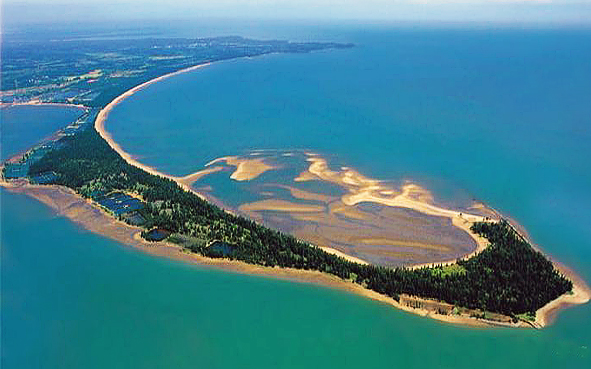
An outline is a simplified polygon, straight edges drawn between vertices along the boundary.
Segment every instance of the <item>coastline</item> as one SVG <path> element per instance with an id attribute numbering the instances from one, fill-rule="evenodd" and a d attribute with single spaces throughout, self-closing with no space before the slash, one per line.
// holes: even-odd
<path id="1" fill-rule="evenodd" d="M 186 68 L 157 77 L 134 87 L 118 96 L 103 108 L 98 114 L 95 120 L 94 127 L 99 134 L 126 162 L 151 174 L 159 176 L 173 180 L 184 189 L 193 193 L 205 200 L 204 196 L 191 188 L 182 178 L 191 178 L 195 173 L 180 178 L 157 171 L 155 168 L 145 165 L 134 159 L 132 155 L 123 150 L 121 146 L 114 140 L 109 132 L 105 128 L 105 123 L 108 116 L 112 109 L 124 100 L 152 84 L 180 74 L 208 66 L 212 63 L 205 63 Z"/>
<path id="2" fill-rule="evenodd" d="M 167 178 L 174 181 L 182 188 L 193 193 L 203 199 L 207 201 L 207 197 L 191 188 L 189 179 L 201 172 L 193 173 L 183 177 L 177 177 L 163 173 L 136 160 L 119 145 L 105 128 L 105 123 L 111 110 L 127 98 L 152 84 L 183 73 L 192 71 L 209 65 L 212 63 L 203 63 L 157 77 L 132 88 L 117 97 L 101 110 L 96 117 L 94 127 L 101 136 L 126 162 L 151 174 Z M 287 268 L 271 268 L 247 264 L 237 261 L 212 259 L 196 255 L 192 255 L 193 262 L 203 265 L 214 265 L 224 269 L 250 274 L 257 274 L 278 277 L 284 273 L 291 275 L 290 280 L 295 275 L 300 276 L 314 274 L 318 279 L 315 283 L 326 285 L 333 287 L 345 282 L 335 277 L 319 272 L 304 271 Z M 536 311 L 536 320 L 531 326 L 538 328 L 544 327 L 552 322 L 558 311 L 571 305 L 587 303 L 591 298 L 591 290 L 580 277 L 571 272 L 573 283 L 573 294 L 560 296 Z M 438 320 L 467 325 L 489 326 L 495 324 L 472 318 L 436 314 L 422 309 L 409 308 L 400 304 L 393 299 L 362 287 L 353 283 L 346 283 L 348 290 L 369 298 L 387 303 L 400 309 L 424 316 L 429 316 Z M 461 258 L 468 258 L 475 255 L 485 249 L 488 244 L 485 239 L 471 232 L 468 219 L 459 219 L 454 211 L 442 209 L 448 212 L 455 226 L 465 231 L 473 238 L 477 245 L 476 249 L 471 253 Z M 315 170 L 314 164 L 319 164 L 319 158 L 313 159 L 314 154 L 310 154 L 312 164 L 306 173 L 312 176 L 319 175 L 321 171 Z M 453 263 L 457 260 L 450 260 L 440 262 L 415 265 L 410 268 L 430 267 L 436 265 L 445 265 Z M 403 197 L 402 193 L 394 199 L 412 209 L 413 199 Z M 375 198 L 369 193 L 360 193 L 357 198 L 349 199 L 353 202 Z M 428 204 L 421 204 L 426 206 L 427 213 L 435 209 L 439 209 Z M 324 250 L 334 254 L 336 250 L 329 248 Z M 565 275 L 564 271 L 558 267 L 559 263 L 553 263 Z M 348 261 L 356 261 L 354 257 L 349 257 Z M 332 280 L 327 284 L 320 281 Z M 278 274 L 277 270 L 286 270 Z M 306 281 L 296 278 L 295 280 Z"/>
<path id="3" fill-rule="evenodd" d="M 249 264 L 236 260 L 208 258 L 200 255 L 184 251 L 180 246 L 168 242 L 152 243 L 145 240 L 139 235 L 143 228 L 132 226 L 115 218 L 89 200 L 83 198 L 69 188 L 56 185 L 34 185 L 22 182 L 0 182 L 0 186 L 11 192 L 26 195 L 32 197 L 48 206 L 60 216 L 64 216 L 85 229 L 89 231 L 114 240 L 122 244 L 151 255 L 168 258 L 200 266 L 222 270 L 236 273 L 254 275 L 333 288 L 377 301 L 391 306 L 409 313 L 435 319 L 442 322 L 474 327 L 491 327 L 495 326 L 516 327 L 529 327 L 530 325 L 520 322 L 516 324 L 508 324 L 479 319 L 466 316 L 450 315 L 442 315 L 426 309 L 408 307 L 398 302 L 392 298 L 367 289 L 360 285 L 322 272 L 289 268 L 271 267 Z"/>
<path id="4" fill-rule="evenodd" d="M 14 162 L 20 160 L 23 156 L 27 152 L 33 147 L 37 145 L 41 145 L 59 138 L 62 131 L 62 129 L 60 129 L 42 138 L 35 144 L 33 146 L 13 154 L 8 158 L 4 160 L 4 163 L 9 163 Z M 90 108 L 82 105 L 69 104 L 63 103 L 22 103 L 12 104 L 0 103 L 0 108 L 5 108 L 7 109 L 13 106 L 54 106 L 61 107 L 76 108 L 85 112 L 78 116 L 82 116 L 90 110 Z M 4 165 L 3 163 L 0 167 Z M 1 186 L 4 181 L 0 185 Z"/>
<path id="5" fill-rule="evenodd" d="M 559 311 L 560 311 L 571 306 L 588 303 L 591 299 L 591 289 L 580 276 L 563 264 L 552 259 L 554 265 L 559 271 L 573 282 L 573 288 L 572 293 L 563 294 L 536 311 L 536 318 L 534 324 L 539 327 L 544 327 L 550 325 L 555 321 Z"/>
<path id="6" fill-rule="evenodd" d="M 27 102 L 9 103 L 0 103 L 0 108 L 7 108 L 21 106 L 47 106 L 66 107 L 70 107 L 82 109 L 88 109 L 90 108 L 82 104 L 62 103 L 42 102 L 40 101 L 32 100 Z"/>
<path id="7" fill-rule="evenodd" d="M 304 181 L 314 178 L 321 178 L 330 182 L 334 181 L 343 185 L 361 185 L 361 190 L 345 195 L 342 200 L 347 205 L 354 205 L 361 202 L 373 202 L 388 206 L 408 208 L 429 215 L 445 217 L 451 220 L 452 225 L 467 233 L 473 240 L 476 246 L 472 252 L 454 259 L 414 265 L 409 267 L 413 269 L 432 266 L 453 264 L 456 260 L 469 258 L 483 251 L 488 245 L 487 240 L 471 231 L 470 227 L 475 222 L 488 220 L 484 217 L 441 208 L 421 199 L 425 198 L 430 199 L 431 195 L 425 190 L 414 184 L 408 184 L 402 187 L 402 192 L 391 198 L 385 198 L 378 193 L 382 192 L 378 181 L 367 178 L 353 170 L 346 168 L 342 178 L 334 179 L 335 173 L 328 169 L 326 160 L 319 157 L 315 154 L 307 152 L 308 160 L 311 163 L 307 171 L 300 174 L 294 181 Z M 98 113 L 94 123 L 94 128 L 99 134 L 127 163 L 152 174 L 173 180 L 184 190 L 191 192 L 206 201 L 210 201 L 207 196 L 190 187 L 192 183 L 204 175 L 223 169 L 212 165 L 223 162 L 236 168 L 230 178 L 239 181 L 248 181 L 275 167 L 267 164 L 261 159 L 240 159 L 235 156 L 228 156 L 215 159 L 205 164 L 205 169 L 183 176 L 175 176 L 164 173 L 135 159 L 132 154 L 125 151 L 113 138 L 104 125 L 112 109 L 132 95 L 153 84 L 177 75 L 209 66 L 210 62 L 189 67 L 157 77 L 131 88 L 115 98 Z M 343 257 L 349 261 L 367 264 L 363 259 L 354 257 L 334 248 L 326 246 L 319 246 L 327 252 Z M 419 200 L 413 197 L 414 193 L 419 193 Z"/>
<path id="8" fill-rule="evenodd" d="M 143 228 L 130 225 L 113 217 L 90 200 L 83 198 L 72 190 L 66 187 L 55 185 L 34 185 L 23 181 L 9 182 L 1 181 L 0 186 L 11 192 L 29 196 L 45 204 L 60 216 L 64 216 L 88 231 L 98 234 L 145 253 L 160 257 L 164 257 L 204 267 L 211 267 L 220 270 L 243 274 L 254 275 L 328 287 L 348 292 L 386 304 L 409 313 L 438 320 L 445 323 L 474 327 L 498 327 L 543 328 L 553 323 L 559 311 L 567 307 L 588 302 L 591 296 L 591 290 L 580 277 L 563 265 L 554 263 L 559 270 L 573 280 L 573 293 L 562 295 L 536 311 L 536 320 L 532 322 L 505 323 L 485 320 L 464 315 L 446 315 L 438 314 L 431 310 L 406 306 L 390 297 L 365 288 L 359 284 L 317 271 L 255 265 L 236 260 L 210 258 L 186 251 L 179 246 L 169 242 L 150 243 L 139 236 Z"/>
<path id="9" fill-rule="evenodd" d="M 465 316 L 441 315 L 429 310 L 407 307 L 392 298 L 367 289 L 360 285 L 317 271 L 310 271 L 288 268 L 266 267 L 225 259 L 213 259 L 186 252 L 176 245 L 166 242 L 155 245 L 144 240 L 139 235 L 141 228 L 131 226 L 111 216 L 94 204 L 67 188 L 53 185 L 49 186 L 40 186 L 22 183 L 1 182 L 0 186 L 7 187 L 9 191 L 24 193 L 48 205 L 59 214 L 63 215 L 92 232 L 100 234 L 154 255 L 168 257 L 192 263 L 240 273 L 252 274 L 321 285 L 347 291 L 388 304 L 404 311 L 450 323 L 472 326 L 523 326 L 540 328 L 551 324 L 558 311 L 574 304 L 580 304 L 589 301 L 590 291 L 583 281 L 573 274 L 573 293 L 562 295 L 537 311 L 535 323 L 504 324 Z M 155 78 L 132 88 L 113 100 L 99 112 L 94 124 L 95 129 L 126 162 L 151 174 L 171 179 L 182 188 L 195 194 L 203 199 L 207 200 L 204 196 L 190 187 L 191 179 L 201 174 L 199 171 L 181 178 L 165 174 L 134 159 L 131 154 L 124 151 L 105 128 L 105 122 L 111 110 L 122 101 L 151 84 L 182 73 L 198 69 L 211 64 L 207 63 L 190 67 Z M 363 201 L 366 197 L 379 202 L 384 200 L 367 193 L 361 193 L 350 197 L 351 203 Z M 397 202 L 402 201 L 404 207 L 412 208 L 416 201 L 409 197 L 396 197 Z M 486 246 L 477 241 L 477 249 L 472 253 L 463 257 L 469 257 L 479 252 Z M 413 268 L 456 262 L 454 260 L 416 266 Z M 456 224 L 456 211 L 452 216 L 448 215 L 457 227 L 464 229 L 461 225 Z M 427 212 L 434 210 L 429 204 L 422 204 L 427 206 Z M 470 220 L 462 218 L 463 223 L 470 223 Z M 446 209 L 435 208 L 449 212 L 454 212 Z M 463 224 L 468 230 L 470 225 Z M 563 270 L 559 268 L 562 273 L 566 274 Z"/>

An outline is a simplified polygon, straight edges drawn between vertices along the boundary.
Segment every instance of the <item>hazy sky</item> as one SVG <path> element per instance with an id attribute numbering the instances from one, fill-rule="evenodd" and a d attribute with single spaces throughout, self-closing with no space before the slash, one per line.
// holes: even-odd
<path id="1" fill-rule="evenodd" d="M 46 22 L 57 22 L 81 19 L 92 21 L 103 20 L 144 19 L 164 19 L 168 18 L 189 19 L 203 17 L 218 17 L 324 19 L 427 21 L 479 22 L 560 23 L 591 24 L 591 0 L 167 0 L 0 0 L 2 7 L 2 19 L 4 25 Z"/>

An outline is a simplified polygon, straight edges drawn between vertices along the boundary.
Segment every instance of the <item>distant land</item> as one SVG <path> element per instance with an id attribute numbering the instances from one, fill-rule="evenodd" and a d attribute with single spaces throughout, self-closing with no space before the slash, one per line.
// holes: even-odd
<path id="1" fill-rule="evenodd" d="M 30 103 L 37 102 L 78 104 L 90 107 L 102 107 L 118 96 L 133 87 L 157 77 L 189 67 L 210 62 L 245 57 L 251 57 L 274 53 L 304 53 L 334 48 L 351 48 L 354 44 L 302 42 L 292 42 L 276 40 L 260 41 L 235 36 L 192 39 L 180 38 L 156 39 L 150 38 L 127 40 L 76 40 L 51 42 L 49 47 L 45 41 L 18 42 L 3 40 L 2 70 L 1 74 L 2 82 L 0 98 L 1 103 Z"/>
<path id="2" fill-rule="evenodd" d="M 294 181 L 325 181 L 343 186 L 349 191 L 342 201 L 344 211 L 354 211 L 349 207 L 364 202 L 372 202 L 395 208 L 411 209 L 427 216 L 442 217 L 473 239 L 477 246 L 475 250 L 455 260 L 443 260 L 410 268 L 374 265 L 330 247 L 320 247 L 263 225 L 250 218 L 221 209 L 189 186 L 203 171 L 181 178 L 169 176 L 141 164 L 122 150 L 104 128 L 104 121 L 113 107 L 143 87 L 179 73 L 193 70 L 217 61 L 275 53 L 301 53 L 354 46 L 350 44 L 324 43 L 293 43 L 285 41 L 259 41 L 235 37 L 200 39 L 159 39 L 57 42 L 50 49 L 33 43 L 10 43 L 5 46 L 2 63 L 2 103 L 6 106 L 18 104 L 70 104 L 87 108 L 75 122 L 25 153 L 9 159 L 2 166 L 2 185 L 13 191 L 24 192 L 49 204 L 90 229 L 154 253 L 251 273 L 274 275 L 332 285 L 383 301 L 405 310 L 446 321 L 464 324 L 544 327 L 557 308 L 589 301 L 589 290 L 577 276 L 559 268 L 532 246 L 515 225 L 484 206 L 473 214 L 446 209 L 433 203 L 425 190 L 409 184 L 399 191 L 379 186 L 377 182 L 351 170 L 336 172 L 329 169 L 324 159 L 312 153 L 304 153 L 309 166 Z M 248 180 L 273 167 L 266 159 L 220 158 L 220 162 L 236 168 L 232 180 Z M 275 202 L 248 204 L 246 211 L 273 211 L 294 204 Z M 317 201 L 319 194 L 295 194 L 310 197 Z"/>

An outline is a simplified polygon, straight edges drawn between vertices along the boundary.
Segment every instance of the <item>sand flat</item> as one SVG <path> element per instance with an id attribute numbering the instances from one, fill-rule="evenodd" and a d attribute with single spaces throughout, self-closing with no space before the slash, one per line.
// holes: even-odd
<path id="1" fill-rule="evenodd" d="M 229 178 L 238 181 L 249 181 L 258 177 L 262 174 L 270 170 L 276 169 L 277 167 L 269 164 L 262 158 L 243 158 L 236 156 L 228 156 L 215 159 L 205 165 L 208 166 L 217 163 L 224 162 L 228 165 L 236 167 L 236 169 Z"/>
<path id="2" fill-rule="evenodd" d="M 225 168 L 221 166 L 213 166 L 207 168 L 188 175 L 183 177 L 177 178 L 178 181 L 188 186 L 195 182 L 199 180 L 203 177 L 209 174 L 221 171 Z"/>
<path id="3" fill-rule="evenodd" d="M 360 285 L 322 272 L 295 269 L 291 268 L 267 267 L 249 264 L 235 260 L 206 258 L 197 254 L 187 252 L 178 246 L 167 242 L 151 243 L 144 240 L 139 236 L 141 229 L 117 220 L 89 201 L 84 200 L 70 189 L 58 186 L 41 186 L 24 184 L 16 185 L 4 183 L 0 183 L 10 191 L 26 194 L 50 206 L 57 214 L 67 217 L 78 224 L 93 232 L 98 233 L 143 252 L 158 256 L 170 258 L 193 264 L 244 274 L 249 274 L 325 286 L 356 294 L 397 308 L 407 312 L 439 320 L 447 323 L 479 327 L 489 327 L 499 325 L 494 323 L 476 319 L 466 316 L 440 315 L 424 309 L 415 309 L 404 305 L 389 297 L 367 289 Z M 521 324 L 513 325 L 505 324 L 509 326 L 524 326 Z"/>
<path id="4" fill-rule="evenodd" d="M 239 210 L 244 212 L 261 211 L 268 211 L 291 212 L 320 212 L 324 210 L 324 206 L 315 205 L 311 205 L 295 203 L 283 200 L 278 200 L 270 199 L 268 200 L 263 200 L 244 204 L 240 205 Z"/>

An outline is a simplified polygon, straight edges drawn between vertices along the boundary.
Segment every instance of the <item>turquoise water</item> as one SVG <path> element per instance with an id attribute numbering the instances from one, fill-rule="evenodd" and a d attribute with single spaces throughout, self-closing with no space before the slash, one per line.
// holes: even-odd
<path id="1" fill-rule="evenodd" d="M 83 113 L 82 109 L 73 107 L 53 106 L 10 106 L 12 107 L 0 108 L 0 160 L 4 160 L 28 149 L 42 139 L 49 136 L 56 131 L 66 126 Z"/>
<path id="2" fill-rule="evenodd" d="M 314 150 L 372 177 L 395 180 L 412 178 L 444 197 L 452 198 L 465 192 L 518 219 L 541 247 L 591 281 L 590 166 L 591 69 L 591 33 L 587 31 L 485 31 L 399 30 L 371 28 L 340 33 L 339 40 L 358 43 L 355 49 L 300 55 L 273 55 L 254 59 L 224 62 L 155 84 L 122 103 L 112 113 L 106 126 L 127 151 L 163 171 L 180 175 L 198 170 L 212 158 L 264 148 Z M 591 361 L 591 303 L 563 311 L 554 325 L 541 331 L 509 329 L 474 329 L 453 326 L 408 314 L 360 297 L 325 288 L 206 269 L 145 255 L 93 234 L 56 215 L 35 200 L 1 191 L 2 367 L 7 368 L 143 367 L 264 368 L 330 367 L 487 368 L 521 367 L 526 368 L 590 367 Z"/>
<path id="3" fill-rule="evenodd" d="M 402 312 L 381 304 L 339 291 L 314 286 L 236 274 L 192 266 L 143 254 L 84 230 L 64 218 L 57 217 L 47 208 L 33 199 L 2 191 L 2 368 L 9 368 L 164 368 L 291 368 L 314 367 L 347 368 L 391 366 L 395 367 L 480 368 L 518 367 L 527 368 L 584 367 L 590 363 L 589 310 L 578 308 L 563 314 L 557 325 L 541 331 L 510 329 L 475 329 L 452 326 Z"/>

